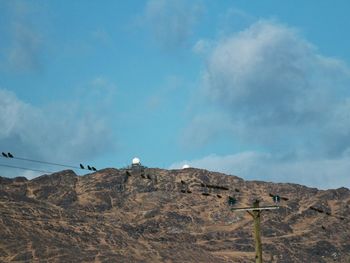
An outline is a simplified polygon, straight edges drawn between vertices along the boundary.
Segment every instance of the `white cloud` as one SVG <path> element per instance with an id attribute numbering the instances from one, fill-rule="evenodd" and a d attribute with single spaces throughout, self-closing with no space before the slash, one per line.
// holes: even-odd
<path id="1" fill-rule="evenodd" d="M 242 153 L 224 156 L 221 156 L 214 154 L 204 157 L 200 159 L 191 160 L 187 160 L 172 164 L 170 167 L 172 169 L 177 169 L 181 168 L 184 164 L 188 164 L 193 167 L 201 168 L 225 173 L 233 175 L 247 176 L 251 176 L 250 172 L 253 164 L 257 163 L 257 160 L 268 159 L 269 156 L 265 154 L 261 154 L 254 152 L 244 152 Z"/>
<path id="2" fill-rule="evenodd" d="M 231 33 L 234 32 L 240 31 L 244 29 L 253 23 L 256 19 L 255 17 L 247 13 L 242 10 L 235 8 L 228 8 L 225 13 L 219 17 L 219 34 L 223 36 Z"/>
<path id="3" fill-rule="evenodd" d="M 0 132 L 0 141 L 1 151 L 11 152 L 17 156 L 34 159 L 58 162 L 71 163 L 77 165 L 79 161 L 89 160 L 113 149 L 114 145 L 111 132 L 105 117 L 98 116 L 90 112 L 84 112 L 83 108 L 72 107 L 68 104 L 54 107 L 48 106 L 44 108 L 39 108 L 24 102 L 17 98 L 15 94 L 4 89 L 0 89 L 0 122 L 2 124 Z M 12 175 L 19 175 L 18 171 L 14 171 Z M 15 160 L 11 160 L 12 164 L 16 164 Z"/>
<path id="4" fill-rule="evenodd" d="M 239 138 L 240 145 L 245 144 L 256 149 L 263 149 L 268 155 L 251 155 L 240 164 L 236 162 L 237 158 L 242 158 L 241 154 L 235 156 L 210 158 L 210 162 L 205 158 L 198 163 L 213 169 L 227 167 L 226 172 L 232 173 L 236 171 L 233 164 L 241 169 L 244 177 L 252 176 L 256 178 L 281 180 L 276 171 L 286 175 L 287 180 L 321 186 L 338 185 L 345 184 L 347 163 L 350 150 L 350 89 L 350 68 L 341 60 L 320 55 L 316 47 L 303 38 L 297 30 L 275 22 L 261 20 L 242 31 L 216 41 L 206 60 L 206 67 L 202 74 L 200 91 L 205 99 L 206 107 L 214 109 L 216 113 L 206 114 L 197 114 L 187 130 L 187 134 L 214 134 L 231 133 L 227 138 Z M 203 142 L 214 140 L 216 136 L 203 136 Z M 192 140 L 188 139 L 187 144 L 193 144 Z M 332 165 L 339 166 L 332 170 Z M 218 117 L 212 119 L 213 114 Z"/>
<path id="5" fill-rule="evenodd" d="M 258 180 L 278 182 L 292 182 L 323 189 L 334 188 L 345 186 L 349 188 L 348 172 L 350 169 L 350 157 L 346 156 L 338 159 L 299 160 L 282 160 L 272 154 L 255 152 L 243 152 L 241 153 L 223 156 L 215 155 L 210 155 L 200 159 L 182 161 L 171 165 L 169 169 L 180 169 L 184 164 L 188 164 L 192 167 L 207 169 L 213 171 L 217 171 L 242 177 L 247 180 Z"/>
<path id="6" fill-rule="evenodd" d="M 235 134 L 242 138 L 266 146 L 275 146 L 282 143 L 284 150 L 307 144 L 311 149 L 313 154 L 316 149 L 323 154 L 340 154 L 347 149 L 347 144 L 341 144 L 344 138 L 340 138 L 335 126 L 339 127 L 338 123 L 349 123 L 349 116 L 340 113 L 346 107 L 349 94 L 348 86 L 350 82 L 349 68 L 340 61 L 319 55 L 314 47 L 297 34 L 295 30 L 273 22 L 259 21 L 244 31 L 219 41 L 208 58 L 207 65 L 202 78 L 202 91 L 212 105 L 216 105 L 223 113 L 225 117 L 229 114 L 230 122 L 235 128 Z M 331 137 L 337 144 L 337 151 L 323 139 Z M 349 125 L 343 124 L 341 133 L 347 132 Z M 227 127 L 227 120 L 221 122 Z M 201 131 L 204 127 L 198 127 Z"/>
<path id="7" fill-rule="evenodd" d="M 14 36 L 13 40 L 13 44 L 9 51 L 8 58 L 8 63 L 10 68 L 16 70 L 24 71 L 25 70 L 32 70 L 40 68 L 40 47 L 41 41 L 40 36 L 31 29 L 25 25 L 21 24 L 16 24 L 13 32 Z"/>
<path id="8" fill-rule="evenodd" d="M 197 41 L 193 47 L 193 52 L 197 54 L 205 54 L 209 52 L 212 47 L 212 43 L 209 40 L 201 39 Z"/>
<path id="9" fill-rule="evenodd" d="M 43 174 L 41 173 L 40 173 L 33 171 L 25 171 L 19 175 L 17 176 L 22 176 L 28 178 L 26 179 L 30 180 Z"/>
<path id="10" fill-rule="evenodd" d="M 194 26 L 203 8 L 198 1 L 170 0 L 149 0 L 146 5 L 143 19 L 142 19 L 149 28 L 155 38 L 160 44 L 162 47 L 169 48 L 173 48 L 184 44 L 191 35 Z"/>
<path id="11" fill-rule="evenodd" d="M 191 125 L 190 125 L 184 129 L 182 138 L 181 139 L 181 144 L 186 148 L 195 148 L 200 147 L 213 140 L 220 138 L 221 136 L 229 134 L 233 132 L 235 128 L 230 121 L 228 117 L 223 114 L 207 113 L 208 114 L 195 116 L 192 120 Z"/>
<path id="12" fill-rule="evenodd" d="M 29 5 L 28 3 L 21 1 L 14 1 L 7 4 L 10 15 L 10 20 L 6 21 L 6 25 L 8 37 L 11 40 L 2 49 L 2 55 L 5 59 L 1 64 L 2 70 L 11 70 L 17 72 L 31 71 L 40 69 L 42 61 L 43 41 L 43 37 L 36 25 L 34 21 L 35 19 L 34 11 L 37 11 L 38 7 L 35 5 Z M 3 36 L 5 40 L 7 36 Z"/>

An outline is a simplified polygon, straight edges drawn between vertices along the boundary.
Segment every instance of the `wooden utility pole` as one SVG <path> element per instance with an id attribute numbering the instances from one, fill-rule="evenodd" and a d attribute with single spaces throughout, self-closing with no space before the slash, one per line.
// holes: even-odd
<path id="1" fill-rule="evenodd" d="M 262 247 L 261 243 L 260 226 L 260 215 L 261 211 L 259 210 L 253 210 L 252 212 L 246 211 L 253 217 L 254 223 L 254 228 L 255 246 L 255 255 L 256 263 L 262 263 Z M 253 207 L 255 208 L 259 208 L 259 200 L 257 200 L 253 203 Z"/>
<path id="2" fill-rule="evenodd" d="M 232 208 L 232 211 L 245 211 L 249 213 L 252 217 L 254 221 L 254 228 L 255 248 L 255 262 L 258 263 L 262 263 L 262 246 L 261 242 L 260 225 L 260 221 L 261 211 L 264 210 L 268 210 L 281 208 L 278 206 L 268 206 L 260 207 L 259 204 L 259 200 L 255 200 L 252 207 Z"/>

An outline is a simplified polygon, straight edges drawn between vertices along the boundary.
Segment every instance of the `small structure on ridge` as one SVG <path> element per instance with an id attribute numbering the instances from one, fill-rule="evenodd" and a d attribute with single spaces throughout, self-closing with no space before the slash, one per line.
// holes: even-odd
<path id="1" fill-rule="evenodd" d="M 141 163 L 139 158 L 137 157 L 136 157 L 132 159 L 132 167 L 137 166 L 141 166 Z"/>

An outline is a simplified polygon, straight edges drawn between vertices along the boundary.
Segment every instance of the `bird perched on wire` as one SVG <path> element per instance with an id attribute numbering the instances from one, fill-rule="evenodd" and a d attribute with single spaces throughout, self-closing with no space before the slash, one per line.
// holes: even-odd
<path id="1" fill-rule="evenodd" d="M 83 165 L 81 164 L 80 163 L 80 168 L 83 169 L 85 169 Z"/>
<path id="2" fill-rule="evenodd" d="M 2 155 L 7 158 L 8 158 L 7 154 L 3 152 L 2 151 Z"/>
<path id="3" fill-rule="evenodd" d="M 14 156 L 9 152 L 8 151 L 8 156 L 9 158 L 13 158 Z"/>

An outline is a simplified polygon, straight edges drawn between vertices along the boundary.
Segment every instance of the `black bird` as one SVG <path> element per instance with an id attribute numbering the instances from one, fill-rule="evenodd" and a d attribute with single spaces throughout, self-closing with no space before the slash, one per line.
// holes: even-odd
<path id="1" fill-rule="evenodd" d="M 7 154 L 3 152 L 2 151 L 2 155 L 7 158 L 8 158 Z"/>
<path id="2" fill-rule="evenodd" d="M 94 167 L 91 167 L 93 171 L 97 171 L 98 170 Z"/>
<path id="3" fill-rule="evenodd" d="M 87 168 L 88 166 L 88 170 L 92 170 L 92 169 L 88 164 Z"/>
<path id="4" fill-rule="evenodd" d="M 9 152 L 8 151 L 8 156 L 9 158 L 13 158 L 14 156 Z"/>
<path id="5" fill-rule="evenodd" d="M 83 165 L 81 164 L 80 163 L 80 168 L 83 169 L 85 169 Z"/>

